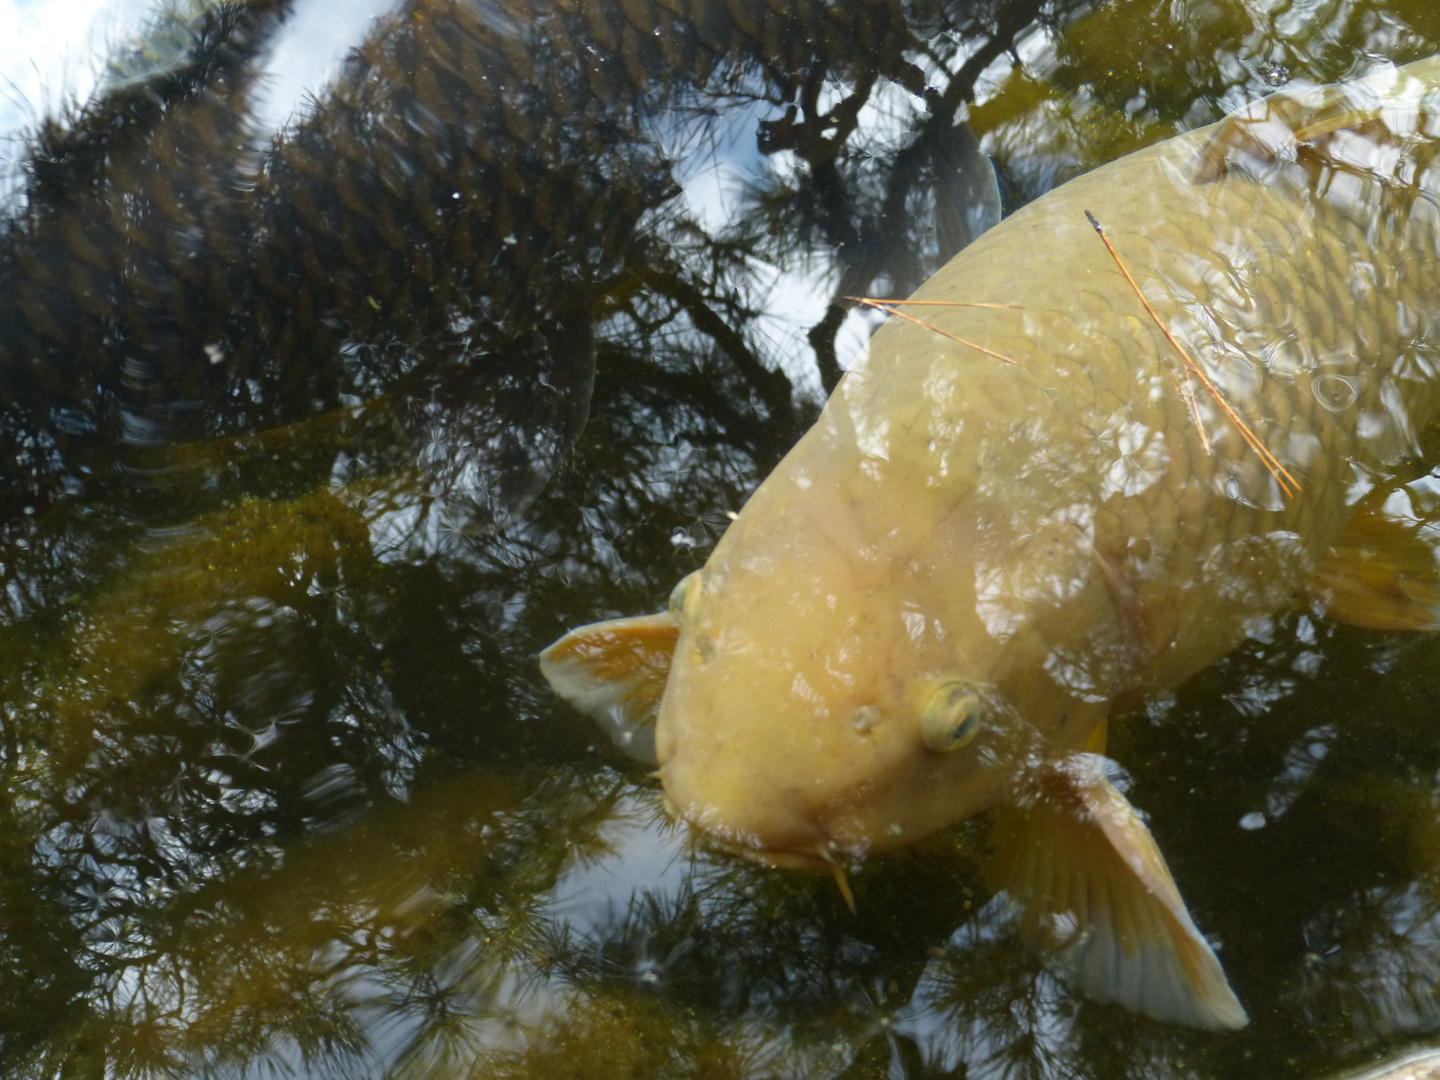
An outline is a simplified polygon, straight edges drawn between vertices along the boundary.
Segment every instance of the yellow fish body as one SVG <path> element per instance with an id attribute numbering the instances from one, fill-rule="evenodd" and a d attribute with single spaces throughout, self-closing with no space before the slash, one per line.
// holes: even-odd
<path id="1" fill-rule="evenodd" d="M 1194 925 L 1142 818 L 1107 778 L 1102 750 L 1107 716 L 1189 676 L 1236 646 L 1251 625 L 1308 594 L 1337 616 L 1377 626 L 1435 626 L 1434 558 L 1377 508 L 1396 493 L 1385 480 L 1440 409 L 1440 58 L 1346 85 L 1273 96 L 1206 128 L 1152 147 L 1063 185 L 987 232 L 931 278 L 873 338 L 866 361 L 846 376 L 815 425 L 753 495 L 703 568 L 678 585 L 667 614 L 580 627 L 544 651 L 541 667 L 559 693 L 629 736 L 652 715 L 659 773 L 672 812 L 725 846 L 774 865 L 820 868 L 908 843 L 979 812 L 996 808 L 994 880 L 1023 906 L 1022 929 L 1090 996 L 1195 1027 L 1231 1028 L 1247 1021 L 1213 951 Z"/>

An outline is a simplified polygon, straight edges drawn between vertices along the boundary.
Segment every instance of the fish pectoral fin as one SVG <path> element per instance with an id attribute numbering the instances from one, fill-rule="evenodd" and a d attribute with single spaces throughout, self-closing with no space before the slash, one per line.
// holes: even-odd
<path id="1" fill-rule="evenodd" d="M 1092 754 L 1076 754 L 1043 767 L 1024 797 L 997 812 L 992 880 L 1021 906 L 1021 935 L 1087 996 L 1160 1019 L 1204 1029 L 1233 1029 L 1245 1025 L 1249 1019 L 1230 987 L 1218 959 L 1192 921 L 1158 847 L 1135 809 L 1104 775 L 1104 760 Z"/>
<path id="2" fill-rule="evenodd" d="M 677 621 L 668 612 L 653 615 L 604 621 L 575 628 L 540 653 L 540 670 L 555 691 L 568 702 L 600 722 L 615 743 L 630 756 L 650 764 L 656 764 L 654 727 L 679 632 Z"/>
<path id="3" fill-rule="evenodd" d="M 1437 547 L 1440 543 L 1440 506 L 1431 506 L 1429 494 L 1398 483 L 1374 489 L 1362 502 L 1334 545 L 1321 557 L 1302 591 L 1308 598 L 1321 604 L 1329 618 L 1364 628 L 1386 630 L 1440 630 L 1440 570 L 1437 566 Z"/>

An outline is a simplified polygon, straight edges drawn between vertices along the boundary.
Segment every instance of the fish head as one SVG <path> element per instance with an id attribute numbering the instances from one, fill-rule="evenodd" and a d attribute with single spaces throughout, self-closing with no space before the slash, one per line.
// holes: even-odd
<path id="1" fill-rule="evenodd" d="M 1079 741 L 1104 710 L 1064 692 L 1043 671 L 1032 641 L 1019 633 L 1000 640 L 984 620 L 968 538 L 931 528 L 929 546 L 836 542 L 845 525 L 843 493 L 832 499 L 834 514 L 742 514 L 705 567 L 677 586 L 670 608 L 679 628 L 655 731 L 659 771 L 671 812 L 726 848 L 773 865 L 818 869 L 836 861 L 903 846 L 1003 801 L 1067 725 Z"/>
<path id="2" fill-rule="evenodd" d="M 807 868 L 902 846 L 1012 798 L 1039 761 L 1085 748 L 1088 734 L 1104 716 L 1133 658 L 1134 620 L 1119 615 L 1125 572 L 1099 553 L 1085 466 L 1066 457 L 1066 444 L 1026 428 L 1017 435 L 1005 415 L 1028 415 L 1049 399 L 1040 390 L 1008 411 L 981 406 L 1002 400 L 1003 384 L 975 397 L 850 373 L 821 418 L 736 515 L 705 565 L 675 588 L 667 613 L 579 628 L 545 651 L 541 663 L 556 690 L 604 722 L 632 754 L 643 722 L 672 813 L 722 845 L 765 862 Z"/>

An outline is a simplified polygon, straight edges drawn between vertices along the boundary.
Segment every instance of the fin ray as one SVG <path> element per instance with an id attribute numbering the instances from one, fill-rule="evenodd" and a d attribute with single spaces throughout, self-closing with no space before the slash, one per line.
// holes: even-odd
<path id="1" fill-rule="evenodd" d="M 560 697 L 599 722 L 619 748 L 638 760 L 657 765 L 654 728 L 680 626 L 669 612 L 646 616 L 610 620 L 575 628 L 540 653 L 541 672 Z"/>
<path id="2" fill-rule="evenodd" d="M 1104 775 L 1103 760 L 1092 754 L 1076 754 L 1044 767 L 1027 796 L 997 813 L 995 883 L 1024 907 L 1020 932 L 1060 968 L 1088 996 L 1161 1019 L 1205 1029 L 1232 1029 L 1249 1022 L 1213 951 L 1193 923 L 1160 852 L 1136 811 Z"/>
<path id="3" fill-rule="evenodd" d="M 1331 141 L 1342 132 L 1356 133 L 1373 145 L 1391 143 L 1402 147 L 1433 120 L 1436 81 L 1440 71 L 1435 56 L 1397 68 L 1386 69 L 1347 84 L 1282 90 L 1241 107 L 1218 122 L 1196 160 L 1193 179 L 1198 183 L 1215 182 L 1234 170 L 1263 181 L 1277 169 L 1310 155 L 1332 168 L 1352 168 L 1343 149 L 1331 151 Z"/>
<path id="4" fill-rule="evenodd" d="M 1327 617 L 1359 627 L 1382 630 L 1440 630 L 1440 560 L 1436 554 L 1440 541 L 1440 504 L 1436 504 L 1435 492 L 1422 485 L 1390 484 L 1375 489 L 1361 501 L 1339 538 L 1320 559 L 1302 592 L 1325 607 Z"/>

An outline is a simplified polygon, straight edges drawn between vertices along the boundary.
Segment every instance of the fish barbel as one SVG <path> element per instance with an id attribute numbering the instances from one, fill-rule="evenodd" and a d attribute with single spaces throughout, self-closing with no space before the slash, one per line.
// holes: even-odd
<path id="1" fill-rule="evenodd" d="M 1252 625 L 1305 597 L 1334 617 L 1374 627 L 1436 627 L 1435 561 L 1392 474 L 1440 409 L 1440 59 L 1433 58 L 1349 84 L 1275 94 L 1210 126 L 1153 146 L 1063 185 L 990 230 L 933 276 L 879 331 L 811 429 L 754 494 L 701 569 L 677 585 L 668 614 L 582 626 L 544 651 L 542 669 L 561 694 L 630 737 L 652 716 L 659 775 L 673 813 L 724 846 L 770 864 L 817 869 L 906 844 L 984 810 L 994 809 L 992 880 L 1022 906 L 1021 930 L 1088 996 L 1202 1028 L 1238 1028 L 1248 1020 L 1139 814 L 1108 778 L 1103 753 L 1107 717 L 1191 676 L 1236 646 Z"/>

